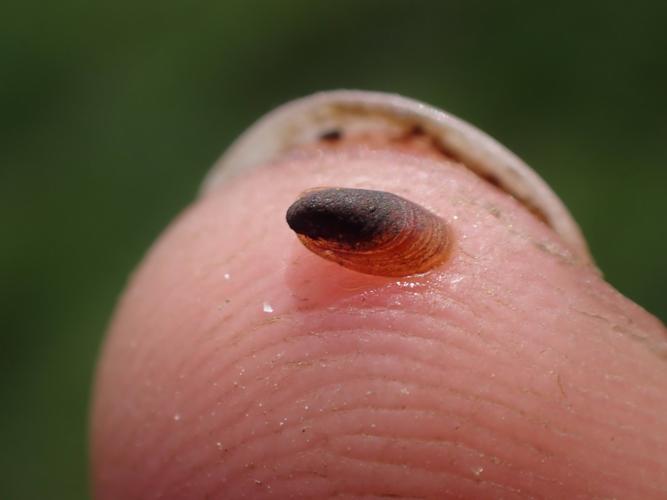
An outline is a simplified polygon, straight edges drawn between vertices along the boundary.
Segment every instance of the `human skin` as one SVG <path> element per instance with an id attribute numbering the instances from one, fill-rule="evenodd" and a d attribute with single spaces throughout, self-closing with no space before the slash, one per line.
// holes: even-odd
<path id="1" fill-rule="evenodd" d="M 160 238 L 130 281 L 113 320 L 98 368 L 91 428 L 93 489 L 97 499 L 312 498 L 667 498 L 667 330 L 658 320 L 614 290 L 594 269 L 580 262 L 556 234 L 510 197 L 451 160 L 410 144 L 344 143 L 300 150 L 230 181 L 193 203 Z M 452 246 L 448 261 L 425 275 L 400 279 L 364 275 L 328 262 L 305 249 L 284 221 L 285 211 L 301 192 L 320 185 L 386 190 L 418 203 L 444 218 L 451 232 Z"/>

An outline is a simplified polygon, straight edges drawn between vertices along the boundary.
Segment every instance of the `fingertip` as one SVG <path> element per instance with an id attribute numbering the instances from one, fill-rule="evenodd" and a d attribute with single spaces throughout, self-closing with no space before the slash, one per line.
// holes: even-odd
<path id="1" fill-rule="evenodd" d="M 616 295 L 548 228 L 513 199 L 451 161 L 409 150 L 355 144 L 299 152 L 231 181 L 208 193 L 170 228 L 152 250 L 120 303 L 99 369 L 93 424 L 94 481 L 98 498 L 229 498 L 361 496 L 492 497 L 604 495 L 656 497 L 666 468 L 658 453 L 663 448 L 665 395 L 661 388 L 662 367 L 637 336 L 657 340 L 663 332 L 647 316 Z M 304 189 L 328 185 L 381 189 L 420 203 L 447 221 L 457 239 L 448 262 L 426 274 L 398 279 L 362 275 L 307 252 L 284 222 L 285 210 Z"/>

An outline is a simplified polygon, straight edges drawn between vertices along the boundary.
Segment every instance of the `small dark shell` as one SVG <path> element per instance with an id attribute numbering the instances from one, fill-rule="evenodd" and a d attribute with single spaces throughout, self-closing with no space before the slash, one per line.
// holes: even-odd
<path id="1" fill-rule="evenodd" d="M 286 217 L 289 225 L 297 234 L 304 246 L 321 257 L 335 262 L 349 269 L 368 274 L 391 277 L 398 277 L 424 273 L 439 265 L 447 258 L 450 240 L 445 222 L 440 218 L 420 205 L 388 192 L 361 189 L 337 188 L 309 190 L 289 207 Z"/>

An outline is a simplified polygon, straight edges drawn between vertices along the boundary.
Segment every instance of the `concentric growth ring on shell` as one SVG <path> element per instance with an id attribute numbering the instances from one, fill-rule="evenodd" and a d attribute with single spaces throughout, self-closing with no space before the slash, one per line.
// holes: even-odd
<path id="1" fill-rule="evenodd" d="M 288 208 L 286 219 L 291 229 L 295 231 L 305 247 L 321 257 L 356 271 L 373 275 L 396 277 L 418 274 L 431 270 L 446 259 L 450 240 L 446 224 L 441 218 L 419 205 L 394 194 L 386 192 L 362 189 L 338 188 L 320 188 L 307 191 Z"/>

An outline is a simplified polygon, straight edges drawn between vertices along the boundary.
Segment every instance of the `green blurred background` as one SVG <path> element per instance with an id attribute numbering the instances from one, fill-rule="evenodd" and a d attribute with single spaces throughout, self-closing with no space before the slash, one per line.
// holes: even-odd
<path id="1" fill-rule="evenodd" d="M 86 421 L 92 372 L 106 323 L 130 270 L 169 221 L 192 199 L 205 172 L 230 141 L 261 114 L 286 100 L 322 89 L 346 87 L 398 92 L 440 106 L 479 126 L 518 153 L 550 182 L 578 219 L 609 282 L 663 319 L 667 318 L 666 283 L 667 147 L 667 2 L 432 2 L 194 1 L 179 3 L 67 0 L 52 2 L 27 0 L 0 7 L 0 356 L 2 378 L 0 384 L 0 499 L 86 499 Z"/>

